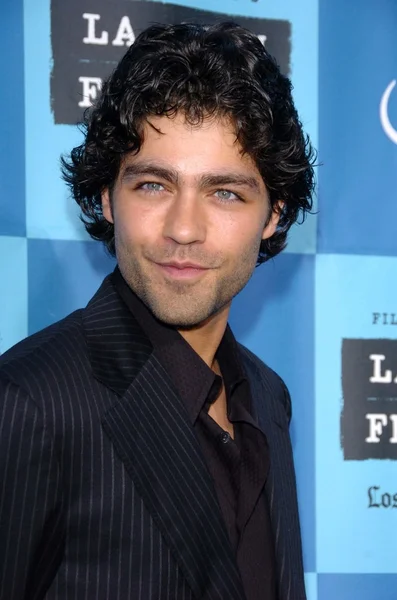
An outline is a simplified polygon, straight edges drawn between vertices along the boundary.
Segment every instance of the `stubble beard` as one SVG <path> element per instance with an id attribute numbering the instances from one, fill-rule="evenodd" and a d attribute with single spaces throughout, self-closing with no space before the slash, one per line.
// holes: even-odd
<path id="1" fill-rule="evenodd" d="M 169 326 L 182 330 L 194 329 L 198 327 L 220 311 L 245 287 L 251 277 L 257 262 L 260 242 L 256 242 L 242 250 L 239 258 L 227 272 L 222 273 L 224 263 L 217 259 L 219 266 L 210 268 L 209 272 L 197 281 L 173 281 L 169 279 L 162 279 L 161 274 L 154 271 L 158 268 L 150 261 L 145 258 L 138 258 L 135 253 L 125 246 L 120 244 L 116 246 L 116 251 L 119 267 L 124 278 L 132 290 L 150 310 L 158 320 Z M 190 256 L 183 259 L 208 265 L 209 263 Z M 172 258 L 168 256 L 155 259 L 159 262 L 164 262 Z"/>

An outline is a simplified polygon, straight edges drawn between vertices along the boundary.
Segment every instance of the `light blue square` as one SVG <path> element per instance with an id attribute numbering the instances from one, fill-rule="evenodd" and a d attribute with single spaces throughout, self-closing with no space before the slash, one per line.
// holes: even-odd
<path id="1" fill-rule="evenodd" d="M 28 331 L 27 320 L 27 241 L 25 238 L 0 236 L 0 280 L 2 283 L 2 292 L 0 296 L 0 354 L 4 353 L 9 348 L 27 336 Z"/>
<path id="2" fill-rule="evenodd" d="M 393 275 L 397 270 L 397 258 L 387 257 L 364 257 L 344 255 L 318 255 L 316 261 L 316 316 L 315 320 L 316 360 L 316 476 L 317 487 L 316 500 L 317 524 L 317 571 L 323 573 L 387 573 L 394 572 L 397 568 L 395 532 L 397 528 L 397 510 L 382 508 L 370 508 L 368 491 L 371 486 L 380 486 L 382 491 L 393 494 L 397 493 L 397 466 L 394 460 L 379 460 L 345 461 L 342 453 L 340 422 L 342 406 L 341 356 L 342 338 L 387 338 L 396 339 L 397 327 L 390 324 L 384 326 L 381 321 L 373 325 L 373 312 L 396 313 L 397 280 Z"/>
<path id="3" fill-rule="evenodd" d="M 305 580 L 307 600 L 318 600 L 317 589 L 317 573 L 305 573 Z"/>
<path id="4" fill-rule="evenodd" d="M 61 178 L 60 167 L 60 155 L 69 153 L 72 148 L 82 142 L 82 134 L 74 127 L 54 124 L 50 103 L 50 86 L 52 55 L 51 50 L 51 35 L 50 24 L 51 16 L 49 0 L 25 0 L 24 6 L 25 74 L 25 95 L 27 100 L 25 105 L 26 135 L 26 220 L 27 234 L 29 238 L 84 240 L 89 239 L 82 224 L 78 218 L 79 208 L 69 196 L 69 191 Z"/>

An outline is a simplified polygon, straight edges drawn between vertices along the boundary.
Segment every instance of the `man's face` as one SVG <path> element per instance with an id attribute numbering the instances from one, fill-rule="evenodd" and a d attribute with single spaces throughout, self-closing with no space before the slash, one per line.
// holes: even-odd
<path id="1" fill-rule="evenodd" d="M 125 156 L 110 200 L 107 190 L 102 196 L 103 214 L 107 220 L 114 223 L 116 252 L 120 270 L 128 284 L 160 321 L 181 329 L 198 326 L 222 310 L 228 311 L 232 298 L 248 283 L 256 264 L 261 240 L 273 235 L 279 215 L 271 211 L 266 187 L 253 159 L 242 153 L 231 124 L 221 120 L 207 120 L 197 128 L 187 124 L 182 114 L 172 117 L 151 117 L 144 128 L 144 141 L 138 154 Z"/>

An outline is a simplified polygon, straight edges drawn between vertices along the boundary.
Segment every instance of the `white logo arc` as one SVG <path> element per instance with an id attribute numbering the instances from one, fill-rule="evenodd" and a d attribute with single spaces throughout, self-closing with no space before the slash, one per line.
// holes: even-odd
<path id="1" fill-rule="evenodd" d="M 391 141 L 397 144 L 397 130 L 393 126 L 390 121 L 388 114 L 388 104 L 391 93 L 394 88 L 396 84 L 396 80 L 393 80 L 387 87 L 381 99 L 380 106 L 380 118 L 382 126 L 384 131 Z"/>

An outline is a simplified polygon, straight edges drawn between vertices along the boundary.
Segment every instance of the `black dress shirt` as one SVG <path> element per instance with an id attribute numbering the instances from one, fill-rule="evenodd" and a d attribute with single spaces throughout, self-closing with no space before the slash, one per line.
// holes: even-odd
<path id="1" fill-rule="evenodd" d="M 157 320 L 148 308 L 132 291 L 116 267 L 112 277 L 116 289 L 134 315 L 153 346 L 156 356 L 167 371 L 186 408 L 214 483 L 220 507 L 241 575 L 247 600 L 276 600 L 274 557 L 274 546 L 267 502 L 263 490 L 269 467 L 269 452 L 266 437 L 259 427 L 253 410 L 249 385 L 241 364 L 237 343 L 228 325 L 216 354 L 222 377 L 216 375 L 176 330 Z M 234 439 L 208 415 L 209 406 L 219 397 L 223 385 L 225 389 L 228 419 L 234 426 Z"/>

